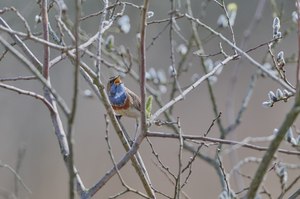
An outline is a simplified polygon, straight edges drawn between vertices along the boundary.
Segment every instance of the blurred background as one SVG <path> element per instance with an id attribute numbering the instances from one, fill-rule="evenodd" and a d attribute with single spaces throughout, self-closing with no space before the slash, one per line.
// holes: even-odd
<path id="1" fill-rule="evenodd" d="M 40 102 L 26 96 L 20 95 L 0 88 L 0 163 L 9 165 L 13 168 L 17 167 L 20 151 L 24 152 L 19 171 L 20 176 L 33 193 L 29 195 L 22 186 L 18 186 L 19 198 L 47 199 L 52 198 L 68 198 L 68 174 L 63 161 L 48 111 Z M 92 187 L 112 166 L 105 140 L 105 123 L 104 119 L 105 109 L 97 97 L 88 97 L 83 94 L 89 87 L 81 76 L 80 91 L 74 136 L 75 163 L 86 187 Z M 279 127 L 293 103 L 293 98 L 286 103 L 278 102 L 271 108 L 262 108 L 262 102 L 268 99 L 267 95 L 270 90 L 274 91 L 281 86 L 268 78 L 260 77 L 256 83 L 252 97 L 239 127 L 226 138 L 240 141 L 247 137 L 262 137 L 271 135 L 274 129 Z M 222 113 L 221 121 L 227 127 L 238 113 L 251 81 L 251 76 L 258 69 L 243 59 L 238 67 L 237 83 L 232 87 L 232 78 L 237 69 L 235 65 L 238 60 L 227 63 L 213 88 L 218 108 Z M 203 83 L 174 106 L 173 117 L 180 117 L 182 131 L 186 134 L 203 135 L 215 117 L 207 88 L 207 83 Z M 272 39 L 273 8 L 271 2 L 275 2 L 281 14 L 281 31 L 295 27 L 291 20 L 296 1 L 282 1 L 266 1 L 260 22 L 259 20 L 247 41 L 247 50 Z M 192 174 L 184 190 L 190 198 L 217 198 L 222 190 L 214 169 L 204 161 L 197 159 L 193 165 Z M 171 64 L 170 56 L 169 32 L 167 28 L 147 51 L 147 69 L 152 68 L 163 71 L 168 76 L 168 71 Z M 153 155 L 148 143 L 144 142 L 139 149 L 155 188 L 171 196 L 174 192 L 173 186 L 156 165 L 157 161 Z M 53 86 L 70 106 L 73 66 L 68 60 L 64 60 L 51 69 L 51 79 Z M 259 1 L 255 0 L 249 1 L 238 0 L 234 1 L 238 6 L 237 15 L 233 28 L 238 47 L 244 38 L 244 34 L 255 14 Z M 192 0 L 192 9 L 195 17 L 223 33 L 226 37 L 231 38 L 230 31 L 218 28 L 217 21 L 222 12 L 221 8 L 212 1 Z M 111 30 L 107 33 L 115 36 L 115 45 L 123 45 L 130 50 L 133 55 L 137 58 L 137 40 L 136 35 L 139 31 L 140 11 L 128 6 L 124 13 L 130 17 L 131 31 L 127 34 Z M 162 161 L 173 173 L 177 173 L 178 163 L 178 140 L 157 138 L 150 138 Z M 0 9 L 13 6 L 26 18 L 33 32 L 41 32 L 41 25 L 34 22 L 35 16 L 40 14 L 39 5 L 33 0 L 0 0 Z M 29 71 L 9 53 L 0 62 L 0 78 L 30 75 Z M 188 57 L 185 65 L 189 70 L 179 78 L 180 86 L 184 88 L 190 85 L 194 74 L 203 75 L 202 67 L 199 63 L 199 58 L 191 53 Z M 243 148 L 237 150 L 237 154 L 222 154 L 225 171 L 229 172 L 238 161 L 250 156 L 262 157 L 263 152 Z M 287 36 L 274 48 L 274 55 L 282 50 L 287 58 L 297 54 L 297 38 L 295 29 L 291 29 Z M 4 194 L 14 192 L 15 188 L 14 176 L 6 169 L 0 167 L 0 198 L 9 198 Z M 165 19 L 169 17 L 170 1 L 151 0 L 149 10 L 155 13 L 149 20 Z M 116 175 L 93 198 L 107 198 L 124 190 Z M 219 39 L 212 37 L 209 32 L 200 28 L 199 35 L 204 41 L 205 54 L 213 54 L 219 51 Z M 128 185 L 145 192 L 130 162 L 120 172 Z M 274 172 L 268 172 L 265 186 L 274 198 L 281 194 L 279 179 Z M 42 86 L 37 80 L 9 82 L 9 84 L 42 94 Z M 110 127 L 110 140 L 116 160 L 120 159 L 125 152 L 112 127 Z M 102 1 L 87 0 L 83 3 L 82 15 L 87 15 L 103 9 Z M 99 17 L 94 17 L 82 22 L 82 29 L 92 37 L 98 30 Z M 14 30 L 24 31 L 23 25 L 12 11 L 1 15 Z M 147 45 L 161 32 L 165 24 L 154 24 L 147 27 Z M 182 34 L 188 38 L 192 32 L 190 22 L 185 18 L 177 20 Z M 252 57 L 261 62 L 267 51 L 267 45 L 249 53 Z M 287 76 L 291 83 L 294 84 L 296 67 L 296 63 L 291 63 L 286 66 Z M 31 41 L 26 42 L 41 61 L 43 57 L 41 45 Z M 299 165 L 299 157 L 277 154 L 280 161 Z M 135 80 L 125 75 L 123 80 L 127 86 L 139 94 L 139 87 Z M 240 170 L 245 174 L 253 177 L 257 163 L 249 163 Z M 116 71 L 103 67 L 102 80 L 106 83 L 110 76 L 117 75 Z M 123 122 L 129 132 L 134 132 L 135 120 L 123 118 Z M 201 149 L 204 154 L 214 156 L 216 145 Z M 288 170 L 288 184 L 299 174 L 299 170 Z M 74 3 L 67 0 L 69 18 L 74 18 Z M 168 103 L 171 85 L 167 85 L 167 92 L 161 94 L 164 103 Z M 220 131 L 215 125 L 209 134 L 210 137 L 220 137 Z M 238 181 L 231 179 L 230 184 L 235 191 L 239 191 Z M 173 132 L 168 128 L 158 127 L 150 127 L 154 131 Z M 183 154 L 185 163 L 193 155 L 185 150 Z M 133 194 L 126 194 L 119 198 L 141 198 Z M 174 35 L 175 47 L 182 43 L 179 37 Z M 283 142 L 281 148 L 291 149 L 290 144 Z M 232 49 L 224 44 L 224 50 L 228 53 L 232 53 Z M 243 186 L 247 187 L 250 180 L 243 178 Z M 53 51 L 50 58 L 57 57 L 61 53 Z M 289 193 L 293 193 L 300 185 L 299 181 Z M 222 56 L 211 57 L 214 62 L 220 60 Z M 132 69 L 138 72 L 138 67 L 135 63 Z M 228 102 L 232 102 L 233 106 L 228 110 Z M 203 3 L 208 3 L 204 11 L 202 7 Z M 179 62 L 180 56 L 176 55 L 175 61 Z M 154 104 L 153 111 L 157 110 L 158 106 Z M 269 143 L 258 143 L 267 147 Z M 49 23 L 55 23 L 53 16 Z M 57 14 L 52 10 L 50 16 Z M 5 49 L 0 45 L 1 52 Z M 130 1 L 137 4 L 142 2 Z"/>

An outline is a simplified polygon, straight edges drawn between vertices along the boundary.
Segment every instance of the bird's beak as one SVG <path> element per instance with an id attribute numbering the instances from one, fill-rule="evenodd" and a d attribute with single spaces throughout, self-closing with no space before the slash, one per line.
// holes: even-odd
<path id="1" fill-rule="evenodd" d="M 115 78 L 117 79 L 114 80 L 114 84 L 117 85 L 119 85 L 121 82 L 122 84 L 120 76 L 119 76 Z"/>

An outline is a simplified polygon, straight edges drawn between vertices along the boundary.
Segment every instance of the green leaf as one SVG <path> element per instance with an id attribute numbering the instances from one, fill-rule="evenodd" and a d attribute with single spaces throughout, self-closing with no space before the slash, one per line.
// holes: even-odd
<path id="1" fill-rule="evenodd" d="M 148 120 L 151 116 L 152 107 L 153 97 L 151 94 L 147 99 L 146 104 L 146 117 Z"/>

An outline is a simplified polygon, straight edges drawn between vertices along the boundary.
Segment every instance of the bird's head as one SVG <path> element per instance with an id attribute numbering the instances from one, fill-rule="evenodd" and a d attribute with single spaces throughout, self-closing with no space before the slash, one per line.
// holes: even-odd
<path id="1" fill-rule="evenodd" d="M 109 85 L 111 86 L 113 84 L 118 85 L 122 83 L 120 76 L 121 75 L 116 75 L 118 76 L 114 76 L 109 79 Z"/>
<path id="2" fill-rule="evenodd" d="M 124 89 L 124 88 L 123 84 L 119 75 L 117 76 L 115 76 L 110 78 L 107 86 L 107 90 L 110 95 L 114 95 L 115 94 L 118 92 L 122 92 Z"/>

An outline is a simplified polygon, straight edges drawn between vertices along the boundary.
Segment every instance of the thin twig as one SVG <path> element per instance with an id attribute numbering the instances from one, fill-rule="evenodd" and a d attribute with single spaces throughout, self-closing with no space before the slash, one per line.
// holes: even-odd
<path id="1" fill-rule="evenodd" d="M 290 196 L 289 195 L 288 199 L 297 199 L 298 197 L 299 195 L 300 197 L 300 188 Z"/>
<path id="2" fill-rule="evenodd" d="M 284 138 L 288 130 L 292 125 L 298 116 L 298 115 L 300 111 L 300 94 L 299 89 L 296 94 L 295 102 L 291 110 L 289 111 L 280 127 L 276 136 L 270 144 L 256 172 L 252 182 L 251 182 L 249 190 L 247 194 L 247 198 L 252 199 L 254 198 L 256 194 L 266 172 L 275 152 L 280 150 L 278 148 L 280 144 Z"/>
<path id="3" fill-rule="evenodd" d="M 257 67 L 262 71 L 269 77 L 276 82 L 277 82 L 283 87 L 289 91 L 293 93 L 295 93 L 295 89 L 289 86 L 284 80 L 280 79 L 275 75 L 272 73 L 261 64 L 259 63 L 250 56 L 245 52 L 241 49 L 235 45 L 233 43 L 220 33 L 216 31 L 209 26 L 202 22 L 200 20 L 193 17 L 188 14 L 185 14 L 186 18 L 195 22 L 199 25 L 203 27 L 209 31 L 213 34 L 217 36 L 229 45 L 237 50 L 238 53 L 248 59 L 253 65 Z"/>
<path id="4" fill-rule="evenodd" d="M 4 78 L 0 78 L 0 82 L 11 81 L 26 80 L 33 80 L 38 79 L 34 76 L 17 76 L 19 77 L 14 77 Z"/>
<path id="5" fill-rule="evenodd" d="M 219 114 L 219 112 L 216 100 L 215 94 L 214 94 L 211 82 L 207 79 L 207 81 L 208 91 L 213 111 L 216 118 L 218 114 Z M 196 46 L 199 50 L 205 54 L 202 42 L 198 33 L 197 23 L 195 21 L 191 21 L 192 28 L 194 40 L 196 42 Z M 222 123 L 220 117 L 217 121 L 218 126 L 220 131 L 221 136 L 223 139 L 225 135 L 225 131 Z M 188 14 L 191 16 L 193 16 L 191 1 L 189 0 L 187 0 L 187 4 Z M 206 74 L 209 72 L 205 66 L 205 59 L 202 57 L 200 57 L 200 62 L 205 73 Z M 221 174 L 221 172 L 222 171 L 218 170 L 219 174 Z M 221 175 L 219 175 L 221 181 Z"/>
<path id="6" fill-rule="evenodd" d="M 200 78 L 194 83 L 182 92 L 182 94 L 173 99 L 166 104 L 161 108 L 156 111 L 151 117 L 150 119 L 150 123 L 154 123 L 153 122 L 159 115 L 172 106 L 179 101 L 183 99 L 184 95 L 185 96 L 194 89 L 198 86 L 205 80 L 209 78 L 211 76 L 221 67 L 222 67 L 230 61 L 234 59 L 237 56 L 231 56 L 225 59 L 216 66 L 215 66 L 213 70 L 208 73 L 204 75 Z"/>
<path id="7" fill-rule="evenodd" d="M 288 185 L 280 195 L 278 198 L 278 199 L 282 199 L 285 194 L 292 188 L 293 188 L 296 183 L 300 180 L 300 176 L 299 175 L 289 184 L 291 185 Z"/>
<path id="8" fill-rule="evenodd" d="M 300 87 L 300 60 L 300 16 L 299 18 L 300 14 L 300 0 L 297 0 L 296 3 L 296 7 L 298 19 L 297 21 L 298 25 L 297 27 L 298 29 L 298 53 L 297 68 L 296 75 L 297 73 L 296 79 L 297 83 L 296 81 L 296 87 L 299 91 Z"/>
<path id="9" fill-rule="evenodd" d="M 256 73 L 252 75 L 251 78 L 249 85 L 248 90 L 242 102 L 241 108 L 240 108 L 236 117 L 233 123 L 226 128 L 225 132 L 228 134 L 234 131 L 241 122 L 241 119 L 247 108 L 253 93 L 254 87 L 257 79 L 257 75 Z"/>
<path id="10" fill-rule="evenodd" d="M 26 45 L 17 35 L 10 33 L 9 34 L 15 42 L 22 50 L 27 57 L 29 57 L 30 60 L 35 66 L 37 68 L 40 70 L 41 70 L 42 63 L 36 58 Z M 0 17 L 0 25 L 1 25 L 10 30 L 11 30 L 10 26 L 8 25 L 4 19 Z"/>
<path id="11" fill-rule="evenodd" d="M 135 193 L 144 198 L 148 198 L 151 199 L 148 196 L 128 186 L 121 175 L 121 174 L 118 168 L 117 168 L 115 159 L 113 154 L 111 145 L 109 139 L 109 121 L 107 115 L 104 115 L 105 119 L 106 127 L 105 133 L 106 131 L 106 135 L 105 139 L 108 147 L 108 152 L 114 167 L 116 168 L 116 171 L 120 181 L 121 181 L 121 183 L 125 188 L 125 190 L 110 198 L 116 198 L 128 192 L 132 192 Z"/>
<path id="12" fill-rule="evenodd" d="M 175 183 L 175 192 L 174 197 L 175 199 L 179 199 L 180 198 L 181 190 L 181 182 L 182 166 L 182 158 L 183 142 L 182 133 L 181 128 L 180 119 L 178 116 L 177 120 L 177 124 L 179 133 L 179 143 L 178 160 L 178 172 Z"/>
<path id="13" fill-rule="evenodd" d="M 113 4 L 108 6 L 102 10 L 95 13 L 90 14 L 82 17 L 81 18 L 80 20 L 82 21 L 93 17 L 98 16 L 104 13 L 105 12 L 104 10 L 108 11 L 109 10 L 114 9 L 117 7 L 115 6 L 121 5 L 125 6 L 127 5 L 137 9 L 141 9 L 142 7 L 143 6 L 139 6 L 130 2 L 123 2 L 117 1 L 117 2 Z"/>
<path id="14" fill-rule="evenodd" d="M 147 25 L 158 24 L 166 22 L 170 22 L 170 18 L 166 18 L 166 19 L 155 20 L 147 22 Z M 181 14 L 182 15 L 176 14 L 177 15 L 172 17 L 176 20 L 181 18 L 185 16 Z"/>
<path id="15" fill-rule="evenodd" d="M 161 167 L 162 173 L 163 171 L 173 184 L 173 181 L 172 180 L 173 178 L 175 180 L 176 178 L 175 174 L 172 173 L 169 167 L 165 166 L 165 165 L 161 159 L 160 159 L 159 155 L 155 150 L 153 146 L 153 145 L 148 137 L 146 139 L 151 149 L 152 153 L 157 160 L 158 163 Z M 172 177 L 172 179 L 170 177 L 168 176 L 171 176 Z"/>
<path id="16" fill-rule="evenodd" d="M 184 181 L 184 183 L 183 183 L 181 188 L 182 188 L 186 185 L 188 180 L 192 173 L 192 165 L 196 158 L 198 153 L 199 153 L 201 148 L 202 148 L 204 144 L 205 146 L 205 143 L 201 143 L 197 148 L 196 153 L 195 151 L 193 155 L 190 159 L 187 165 L 183 168 L 181 172 L 184 173 L 188 168 L 189 170 L 189 172 Z M 211 124 L 206 132 L 205 134 L 204 132 L 204 137 L 206 137 L 211 130 L 215 123 L 221 116 L 221 111 L 218 116 L 216 117 L 218 118 L 213 119 L 212 123 Z"/>
<path id="17" fill-rule="evenodd" d="M 2 25 L 0 25 L 0 30 L 7 32 L 9 34 L 11 34 L 26 38 L 33 40 L 44 45 L 46 44 L 47 45 L 50 47 L 55 49 L 64 51 L 68 49 L 69 48 L 59 45 L 53 43 L 40 38 L 31 34 L 29 35 L 26 33 L 25 33 L 18 31 L 13 30 Z"/>
<path id="18" fill-rule="evenodd" d="M 27 33 L 29 37 L 32 35 L 32 30 L 31 32 L 30 27 L 27 21 L 26 20 L 16 8 L 12 7 L 8 8 L 6 7 L 2 10 L 0 10 L 0 12 L 3 11 L 1 12 L 5 11 L 4 12 L 8 11 L 12 11 L 12 12 L 16 13 L 17 16 L 21 21 L 24 25 Z"/>
<path id="19" fill-rule="evenodd" d="M 146 93 L 145 84 L 146 80 L 145 76 L 146 72 L 146 50 L 145 45 L 146 33 L 147 17 L 147 13 L 149 4 L 149 0 L 144 0 L 144 5 L 142 9 L 141 25 L 140 32 L 140 52 L 139 50 L 140 58 L 140 67 L 139 65 L 140 71 L 140 87 L 141 107 L 141 132 L 140 132 L 145 138 L 147 126 L 146 122 L 145 109 L 146 97 Z"/>
<path id="20" fill-rule="evenodd" d="M 55 1 L 58 6 L 60 10 L 63 14 L 68 10 L 67 6 L 64 1 L 65 0 L 55 0 Z"/>
<path id="21" fill-rule="evenodd" d="M 42 101 L 46 106 L 49 110 L 49 111 L 54 113 L 56 112 L 53 107 L 51 103 L 50 104 L 44 96 L 43 96 L 30 91 L 24 90 L 10 85 L 4 84 L 0 82 L 0 87 L 2 87 L 2 88 L 16 92 L 20 94 L 30 96 Z"/>
<path id="22" fill-rule="evenodd" d="M 222 172 L 224 182 L 225 182 L 227 194 L 229 197 L 230 193 L 230 189 L 229 184 L 227 179 L 227 175 L 223 166 L 223 164 L 219 155 L 219 153 L 217 153 L 217 157 L 219 164 L 219 166 Z"/>
<path id="23" fill-rule="evenodd" d="M 158 32 L 156 36 L 152 38 L 152 40 L 148 46 L 147 45 L 146 50 L 149 50 L 150 47 L 153 46 L 155 42 L 162 34 L 167 28 L 170 24 L 171 23 L 167 23 L 162 29 L 160 32 Z"/>
<path id="24" fill-rule="evenodd" d="M 211 142 L 224 144 L 231 145 L 239 145 L 243 147 L 249 148 L 254 150 L 263 151 L 267 151 L 268 149 L 268 147 L 263 147 L 255 145 L 244 143 L 236 141 L 226 140 L 224 139 L 214 138 L 202 136 L 184 135 L 182 135 L 183 139 L 186 140 L 198 140 Z M 172 133 L 153 132 L 148 132 L 146 136 L 153 137 L 170 138 L 174 138 L 178 139 L 180 135 Z M 300 155 L 300 152 L 298 151 L 293 151 L 282 149 L 278 149 L 278 152 L 289 155 Z"/>
<path id="25" fill-rule="evenodd" d="M 2 167 L 8 169 L 12 174 L 13 172 L 13 174 L 18 180 L 28 193 L 32 194 L 32 192 L 27 186 L 24 182 L 23 180 L 19 175 L 10 165 L 6 164 L 2 164 L 0 160 L 0 167 Z"/>
<path id="26" fill-rule="evenodd" d="M 97 51 L 96 53 L 97 57 L 101 57 L 102 45 L 102 37 L 105 30 L 104 25 L 105 27 L 105 23 L 108 23 L 105 20 L 107 14 L 108 0 L 104 0 L 104 9 L 99 22 L 99 26 L 98 33 L 99 33 L 97 39 Z M 96 60 L 96 72 L 98 80 L 100 78 L 101 68 L 101 62 L 98 60 Z"/>
<path id="27" fill-rule="evenodd" d="M 236 45 L 235 36 L 232 25 L 234 25 L 230 23 L 230 20 L 228 12 L 226 7 L 225 2 L 226 1 L 222 0 L 222 7 L 225 13 L 227 19 L 228 27 L 229 27 L 232 39 L 232 43 L 235 45 Z M 234 49 L 234 54 L 237 54 L 236 49 Z"/>
<path id="28" fill-rule="evenodd" d="M 171 65 L 169 70 L 171 70 L 170 74 L 174 79 L 175 84 L 176 82 L 176 86 L 181 95 L 182 95 L 182 91 L 181 87 L 179 83 L 178 76 L 178 74 L 175 68 L 176 68 L 175 65 L 174 47 L 173 34 L 174 29 L 175 31 L 176 22 L 173 16 L 175 13 L 175 0 L 171 0 L 170 2 L 171 6 L 170 21 L 169 37 L 170 49 L 170 55 Z M 183 98 L 184 100 L 184 95 Z"/>
<path id="29" fill-rule="evenodd" d="M 70 113 L 68 118 L 67 133 L 67 139 L 68 141 L 70 154 L 69 154 L 67 163 L 69 175 L 69 197 L 70 199 L 74 199 L 75 197 L 75 186 L 76 174 L 73 168 L 74 168 L 74 152 L 73 147 L 74 149 L 73 133 L 74 123 L 76 114 L 78 97 L 78 88 L 80 60 L 79 48 L 78 47 L 80 42 L 79 35 L 80 24 L 81 6 L 81 1 L 79 0 L 74 0 L 75 4 L 75 13 L 74 36 L 75 42 L 74 40 L 75 48 L 75 56 L 73 82 L 73 91 L 71 108 Z"/>
<path id="30" fill-rule="evenodd" d="M 44 86 L 48 88 L 51 93 L 56 99 L 56 100 L 62 109 L 66 116 L 67 115 L 69 114 L 69 109 L 64 100 L 57 94 L 56 90 L 52 88 L 52 87 L 46 79 L 41 74 L 32 63 L 19 52 L 14 48 L 0 35 L 0 41 L 5 47 L 9 49 L 12 54 L 18 59 L 27 67 L 29 68 L 29 69 L 37 78 Z"/>
<path id="31" fill-rule="evenodd" d="M 230 171 L 228 174 L 229 181 L 230 179 L 230 178 L 234 173 L 235 172 L 240 170 L 242 166 L 252 162 L 255 163 L 259 164 L 260 163 L 262 159 L 261 158 L 253 157 L 247 157 L 237 163 L 235 165 Z"/>
<path id="32" fill-rule="evenodd" d="M 15 168 L 16 173 L 20 173 L 19 172 L 21 168 L 21 165 L 23 161 L 25 156 L 26 150 L 25 146 L 24 145 L 20 147 L 19 146 L 18 151 L 16 166 L 16 170 Z M 14 182 L 14 193 L 17 198 L 19 195 L 19 188 L 18 183 L 18 179 L 15 175 Z"/>
<path id="33" fill-rule="evenodd" d="M 177 70 L 177 77 L 178 77 L 182 74 L 183 70 L 183 68 L 184 64 L 187 59 L 189 53 L 192 49 L 194 37 L 192 35 L 189 40 L 187 48 L 187 52 L 183 55 L 182 56 L 180 61 L 178 62 L 176 72 Z M 170 99 L 173 99 L 175 96 L 176 91 L 177 91 L 176 87 L 177 83 L 176 84 L 176 79 L 173 79 L 171 91 L 169 100 Z M 171 106 L 169 110 L 170 114 L 172 114 L 173 108 L 175 106 Z"/>

